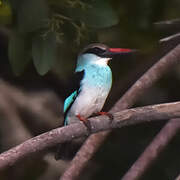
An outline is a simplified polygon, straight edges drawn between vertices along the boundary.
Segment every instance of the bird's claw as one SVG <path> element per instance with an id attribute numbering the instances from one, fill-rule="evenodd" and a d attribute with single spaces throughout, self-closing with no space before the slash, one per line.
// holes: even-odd
<path id="1" fill-rule="evenodd" d="M 88 132 L 87 135 L 88 136 L 91 134 L 92 130 L 90 121 L 86 118 L 83 117 L 79 115 L 76 115 L 76 116 L 79 120 L 83 122 L 86 127 Z"/>
<path id="2" fill-rule="evenodd" d="M 111 124 L 114 118 L 112 114 L 108 112 L 99 112 L 96 114 L 100 115 L 104 115 L 109 117 L 110 122 Z"/>

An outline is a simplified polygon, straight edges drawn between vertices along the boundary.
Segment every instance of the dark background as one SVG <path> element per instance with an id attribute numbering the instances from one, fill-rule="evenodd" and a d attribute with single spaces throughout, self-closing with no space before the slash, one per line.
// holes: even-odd
<path id="1" fill-rule="evenodd" d="M 170 1 L 164 0 L 141 0 L 137 1 L 125 0 L 83 0 L 8 0 L 0 0 L 0 151 L 2 152 L 34 136 L 57 127 L 62 124 L 63 117 L 62 110 L 64 99 L 69 90 L 68 87 L 73 85 L 71 81 L 76 63 L 77 54 L 82 48 L 90 43 L 97 42 L 104 43 L 111 47 L 116 47 L 138 49 L 136 53 L 119 57 L 110 62 L 110 66 L 113 72 L 113 86 L 105 105 L 104 110 L 109 110 L 114 104 L 142 74 L 163 56 L 179 43 L 180 39 L 178 37 L 172 40 L 160 42 L 161 39 L 179 32 L 180 26 L 180 9 L 180 0 L 174 0 Z M 158 122 L 146 123 L 130 127 L 114 130 L 90 162 L 79 179 L 87 180 L 92 179 L 120 179 L 133 163 L 139 156 L 166 122 Z M 46 180 L 53 179 L 58 179 L 60 174 L 64 171 L 69 162 L 60 161 L 56 162 L 53 155 L 53 148 L 48 153 L 30 157 L 10 168 L 0 173 L 0 179 L 4 180 L 15 179 Z M 180 97 L 179 90 L 180 66 L 177 65 L 147 91 L 138 101 L 134 107 L 169 102 L 178 101 Z M 157 179 L 170 180 L 175 178 L 179 173 L 180 162 L 179 155 L 180 146 L 179 139 L 179 134 L 174 138 L 154 163 L 147 171 L 142 179 L 146 180 Z M 168 23 L 162 22 L 167 20 L 171 21 Z"/>

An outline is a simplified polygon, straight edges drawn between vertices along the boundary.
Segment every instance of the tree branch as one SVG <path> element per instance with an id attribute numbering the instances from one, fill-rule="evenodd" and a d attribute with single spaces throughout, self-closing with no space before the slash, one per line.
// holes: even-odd
<path id="1" fill-rule="evenodd" d="M 176 180 L 180 180 L 180 174 L 174 179 Z"/>
<path id="2" fill-rule="evenodd" d="M 135 180 L 139 178 L 144 174 L 148 167 L 150 167 L 152 164 L 162 151 L 173 138 L 176 135 L 180 128 L 180 122 L 175 119 L 171 119 L 161 130 L 155 137 L 150 144 L 149 144 L 141 155 L 122 178 L 124 180 L 128 180 L 132 178 Z M 179 45 L 174 49 L 178 54 L 178 50 L 180 52 L 177 47 L 179 46 Z M 168 60 L 173 60 L 173 58 Z"/>
<path id="3" fill-rule="evenodd" d="M 151 143 L 147 147 L 145 150 L 137 160 L 131 167 L 128 171 L 123 177 L 122 180 L 127 180 L 131 179 L 136 180 L 138 179 L 144 174 L 148 167 L 150 167 L 154 161 L 166 146 L 172 139 L 176 134 L 180 128 L 180 119 L 172 119 L 166 124 L 156 136 Z"/>
<path id="4" fill-rule="evenodd" d="M 27 118 L 22 118 L 22 123 L 25 119 L 25 123 L 31 131 L 33 128 L 33 134 L 36 130 L 37 133 L 44 132 L 50 130 L 55 127 L 59 126 L 59 123 L 64 121 L 63 120 L 62 112 L 56 113 L 63 104 L 60 100 L 54 93 L 50 91 L 46 92 L 47 91 L 41 92 L 41 97 L 37 92 L 35 93 L 31 93 L 24 91 L 21 89 L 13 86 L 4 80 L 0 78 L 0 94 L 4 97 L 7 104 L 7 102 L 12 102 L 8 105 L 14 105 L 20 115 L 24 117 L 30 117 L 29 119 Z M 54 119 L 51 122 L 50 119 Z"/>
<path id="5" fill-rule="evenodd" d="M 57 144 L 77 138 L 83 136 L 87 135 L 87 130 L 83 123 L 75 123 L 68 126 L 55 129 L 35 137 L 30 139 L 19 145 L 1 154 L 0 155 L 0 170 L 12 165 L 18 161 L 28 156 L 44 150 Z M 149 122 L 155 120 L 162 120 L 172 118 L 176 118 L 180 117 L 180 101 L 178 102 L 147 106 L 139 108 L 130 109 L 119 112 L 113 114 L 114 118 L 112 124 L 107 116 L 100 116 L 89 119 L 92 127 L 92 134 L 103 130 L 107 130 L 113 128 L 119 128 L 144 122 Z"/>
<path id="6" fill-rule="evenodd" d="M 114 112 L 125 109 L 133 105 L 140 96 L 159 79 L 178 62 L 180 61 L 180 45 L 178 45 L 166 55 L 162 58 L 154 65 L 139 79 L 135 82 L 135 83 L 113 107 L 110 112 Z M 108 135 L 109 131 L 108 132 L 98 133 L 89 137 L 80 149 L 79 151 L 71 162 L 70 166 L 69 167 L 61 178 L 61 180 L 69 180 L 74 179 L 79 176 L 79 175 L 82 170 L 86 165 L 88 161 L 93 155 L 101 145 Z"/>

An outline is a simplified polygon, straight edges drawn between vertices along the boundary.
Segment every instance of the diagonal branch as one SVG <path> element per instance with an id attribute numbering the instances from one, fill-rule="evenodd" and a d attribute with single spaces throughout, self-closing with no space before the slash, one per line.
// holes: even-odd
<path id="1" fill-rule="evenodd" d="M 140 96 L 158 80 L 174 66 L 180 61 L 180 45 L 178 45 L 166 55 L 162 58 L 154 65 L 139 79 L 136 82 L 124 95 L 115 105 L 111 110 L 111 112 L 114 112 L 125 109 L 133 105 Z M 102 133 L 98 133 L 89 137 L 80 149 L 79 151 L 72 161 L 69 167 L 61 178 L 61 180 L 70 180 L 74 179 L 78 177 L 82 170 L 86 165 L 89 160 L 101 145 L 106 138 L 109 134 L 109 132 L 104 132 Z"/>
<path id="2" fill-rule="evenodd" d="M 127 180 L 131 179 L 136 180 L 140 179 L 140 177 L 144 174 L 148 167 L 150 167 L 152 164 L 157 158 L 162 151 L 166 146 L 178 132 L 180 128 L 180 119 L 171 119 L 161 130 L 155 137 L 151 143 L 147 147 L 145 150 L 137 160 L 127 172 L 123 177 L 122 180 Z"/>
<path id="3" fill-rule="evenodd" d="M 13 165 L 18 161 L 30 155 L 35 154 L 48 148 L 63 142 L 67 141 L 83 136 L 87 135 L 87 130 L 83 123 L 75 123 L 68 126 L 55 129 L 35 137 L 30 139 L 19 145 L 1 154 L 0 155 L 0 170 Z M 114 113 L 114 119 L 111 124 L 107 116 L 102 116 L 91 118 L 89 120 L 91 124 L 92 128 L 92 134 L 97 132 L 114 128 L 120 128 L 126 126 L 134 125 L 139 123 L 150 122 L 154 120 L 163 120 L 171 118 L 180 118 L 180 101 L 178 102 L 170 103 L 155 105 L 147 106 L 139 108 L 129 109 Z"/>

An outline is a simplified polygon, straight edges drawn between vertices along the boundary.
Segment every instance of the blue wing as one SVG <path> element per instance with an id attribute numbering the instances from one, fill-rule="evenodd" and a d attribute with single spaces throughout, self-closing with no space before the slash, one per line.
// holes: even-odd
<path id="1" fill-rule="evenodd" d="M 80 85 L 81 81 L 83 78 L 84 74 L 84 70 L 83 70 L 79 72 L 77 72 L 75 73 L 74 78 L 74 79 L 71 85 L 73 84 L 74 86 L 71 90 L 71 92 L 69 96 L 65 99 L 64 104 L 64 125 L 67 125 L 68 124 L 67 120 L 66 116 L 67 118 L 67 114 L 69 110 L 73 104 L 76 98 L 80 92 Z"/>
<path id="2" fill-rule="evenodd" d="M 76 99 L 77 95 L 77 91 L 74 91 L 70 96 L 65 99 L 64 104 L 64 113 L 65 113 L 74 101 Z"/>

